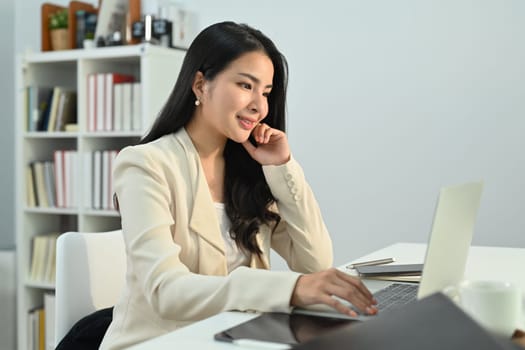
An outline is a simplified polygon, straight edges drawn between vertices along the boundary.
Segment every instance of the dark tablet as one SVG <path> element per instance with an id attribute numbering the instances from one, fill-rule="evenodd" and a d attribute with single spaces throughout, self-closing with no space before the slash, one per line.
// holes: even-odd
<path id="1" fill-rule="evenodd" d="M 294 345 L 302 343 L 351 323 L 360 321 L 346 319 L 298 314 L 274 313 L 264 313 L 255 318 L 225 330 L 214 335 L 215 339 L 220 341 L 233 342 L 234 340 L 245 339 L 284 344 Z"/>

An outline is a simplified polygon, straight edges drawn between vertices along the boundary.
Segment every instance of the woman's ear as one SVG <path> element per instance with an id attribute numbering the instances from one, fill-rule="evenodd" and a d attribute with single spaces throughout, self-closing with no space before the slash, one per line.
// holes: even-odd
<path id="1" fill-rule="evenodd" d="M 204 91 L 205 79 L 203 74 L 201 71 L 197 71 L 194 78 L 192 85 L 192 90 L 195 95 L 197 99 L 201 99 L 204 93 Z"/>

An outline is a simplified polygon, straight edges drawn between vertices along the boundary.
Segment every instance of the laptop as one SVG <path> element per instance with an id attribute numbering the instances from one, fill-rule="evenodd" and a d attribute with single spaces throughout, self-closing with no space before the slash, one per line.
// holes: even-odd
<path id="1" fill-rule="evenodd" d="M 431 231 L 425 257 L 421 279 L 419 284 L 398 282 L 392 283 L 374 293 L 374 297 L 378 300 L 378 308 L 380 312 L 397 308 L 434 293 L 442 290 L 448 286 L 458 284 L 463 278 L 470 245 L 472 240 L 475 222 L 480 203 L 483 186 L 483 182 L 473 182 L 464 184 L 441 188 L 437 202 Z M 317 314 L 316 310 L 302 309 L 295 309 L 294 312 L 310 314 Z M 358 318 L 366 318 L 374 316 L 359 315 Z"/>

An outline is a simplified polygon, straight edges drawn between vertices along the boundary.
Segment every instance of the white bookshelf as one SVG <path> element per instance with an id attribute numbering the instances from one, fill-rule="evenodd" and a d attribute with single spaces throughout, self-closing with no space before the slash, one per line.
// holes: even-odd
<path id="1" fill-rule="evenodd" d="M 31 207 L 27 206 L 25 173 L 27 165 L 34 161 L 52 161 L 54 150 L 75 150 L 80 154 L 97 150 L 112 149 L 118 150 L 127 145 L 136 143 L 151 125 L 170 93 L 180 69 L 185 52 L 146 44 L 139 45 L 25 54 L 17 59 L 16 104 L 16 233 L 17 255 L 17 329 L 19 350 L 30 349 L 28 342 L 28 310 L 43 304 L 43 294 L 54 290 L 54 284 L 29 279 L 29 274 L 31 263 L 31 244 L 33 236 L 54 232 L 78 231 L 89 232 L 98 232 L 120 228 L 120 220 L 117 212 L 113 210 L 98 210 L 85 206 L 84 193 L 85 182 L 91 180 L 84 170 L 82 160 L 77 165 L 78 180 L 73 189 L 79 197 L 78 206 L 74 208 L 51 208 Z M 137 131 L 119 131 L 87 132 L 87 75 L 93 73 L 111 73 L 115 72 L 133 75 L 141 84 L 141 128 Z M 77 109 L 78 131 L 72 132 L 27 132 L 26 111 L 26 87 L 38 85 L 61 86 L 73 89 L 77 92 Z"/>

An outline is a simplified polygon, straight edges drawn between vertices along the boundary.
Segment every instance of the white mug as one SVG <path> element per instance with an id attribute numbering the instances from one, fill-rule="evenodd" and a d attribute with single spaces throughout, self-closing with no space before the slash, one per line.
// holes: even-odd
<path id="1" fill-rule="evenodd" d="M 522 295 L 519 287 L 509 282 L 501 281 L 488 281 L 481 280 L 477 281 L 464 281 L 459 286 L 449 287 L 444 290 L 445 293 L 458 303 L 461 308 L 475 320 L 486 329 L 495 335 L 510 338 L 514 331 L 521 326 L 522 308 Z"/>

